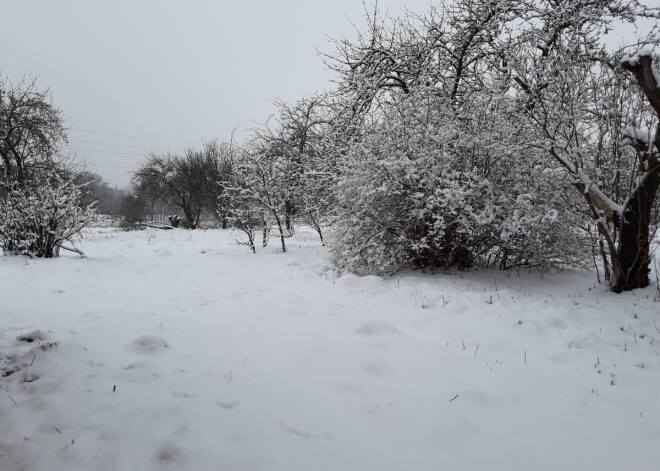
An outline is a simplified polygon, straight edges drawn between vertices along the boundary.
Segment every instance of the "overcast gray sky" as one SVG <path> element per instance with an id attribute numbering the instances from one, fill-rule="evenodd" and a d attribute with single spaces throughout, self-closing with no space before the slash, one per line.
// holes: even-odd
<path id="1" fill-rule="evenodd" d="M 327 89 L 330 76 L 315 50 L 332 51 L 328 37 L 353 36 L 352 22 L 362 26 L 363 6 L 359 0 L 56 0 L 3 0 L 0 16 L 0 68 L 14 81 L 30 74 L 38 76 L 40 86 L 50 88 L 54 101 L 62 110 L 71 129 L 70 142 L 109 183 L 122 187 L 128 183 L 130 170 L 144 158 L 145 147 L 181 149 L 188 142 L 196 143 L 205 138 L 228 139 L 234 126 L 248 127 L 265 121 L 273 112 L 272 100 L 293 101 L 316 90 Z M 397 16 L 405 6 L 414 11 L 426 9 L 432 0 L 378 0 L 379 6 Z M 167 139 L 181 142 L 171 142 L 133 138 L 116 134 Z M 650 0 L 656 6 L 660 0 Z"/>
<path id="2" fill-rule="evenodd" d="M 351 21 L 360 24 L 364 7 L 358 0 L 139 0 L 3 0 L 0 18 L 0 67 L 14 82 L 27 74 L 37 75 L 40 86 L 50 88 L 55 104 L 62 109 L 71 129 L 70 138 L 72 146 L 96 151 L 80 151 L 107 181 L 122 187 L 128 182 L 128 173 L 147 149 L 134 146 L 182 148 L 185 144 L 155 141 L 81 131 L 86 130 L 196 142 L 204 138 L 227 139 L 235 125 L 246 127 L 266 120 L 273 112 L 272 101 L 277 98 L 290 101 L 317 90 L 327 88 L 330 76 L 315 50 L 330 51 L 329 38 L 352 33 Z M 379 0 L 379 5 L 396 14 L 405 4 L 414 10 L 426 9 L 431 0 Z"/>

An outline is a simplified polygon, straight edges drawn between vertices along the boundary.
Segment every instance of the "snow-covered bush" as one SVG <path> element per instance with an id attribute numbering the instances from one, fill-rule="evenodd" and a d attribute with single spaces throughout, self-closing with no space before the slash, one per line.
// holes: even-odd
<path id="1" fill-rule="evenodd" d="M 475 98 L 472 104 L 480 113 L 458 113 L 429 90 L 398 97 L 398 103 L 381 107 L 379 116 L 347 150 L 336 189 L 339 204 L 337 220 L 333 229 L 332 258 L 340 268 L 351 271 L 368 272 L 388 271 L 404 266 L 415 268 L 463 269 L 475 266 L 508 268 L 531 267 L 544 269 L 581 263 L 585 257 L 578 255 L 581 238 L 566 204 L 552 189 L 556 176 L 534 162 L 539 153 L 524 145 L 527 131 L 516 126 L 509 114 L 507 98 L 498 103 L 491 99 L 487 108 Z"/>
<path id="2" fill-rule="evenodd" d="M 29 183 L 11 188 L 0 200 L 0 244 L 5 254 L 20 254 L 36 257 L 50 258 L 59 256 L 60 249 L 70 250 L 82 254 L 75 244 L 81 237 L 81 230 L 94 220 L 95 212 L 93 206 L 81 204 L 82 193 L 78 186 L 57 176 L 47 178 L 43 177 L 33 178 Z"/>

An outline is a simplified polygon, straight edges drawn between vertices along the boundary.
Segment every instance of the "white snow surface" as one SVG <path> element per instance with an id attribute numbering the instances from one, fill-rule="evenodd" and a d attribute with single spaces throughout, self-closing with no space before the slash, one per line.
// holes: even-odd
<path id="1" fill-rule="evenodd" d="M 626 127 L 623 132 L 624 135 L 634 139 L 648 144 L 652 144 L 655 140 L 655 132 L 647 127 L 643 128 Z"/>
<path id="2" fill-rule="evenodd" d="M 89 257 L 42 260 L 0 256 L 0 425 L 0 470 L 18 470 L 393 470 L 657 470 L 660 462 L 660 331 L 660 303 L 654 301 L 654 287 L 617 295 L 594 283 L 595 274 L 521 275 L 478 272 L 432 276 L 420 274 L 390 277 L 344 275 L 338 278 L 325 269 L 324 251 L 311 232 L 301 231 L 289 243 L 289 253 L 278 253 L 276 243 L 255 255 L 233 241 L 236 234 L 221 230 L 121 232 L 98 230 L 87 235 L 83 247 Z"/>
<path id="3" fill-rule="evenodd" d="M 639 49 L 632 55 L 624 55 L 621 61 L 622 64 L 628 63 L 632 66 L 638 65 L 641 58 L 646 56 L 653 57 L 653 51 L 649 48 L 643 47 Z"/>

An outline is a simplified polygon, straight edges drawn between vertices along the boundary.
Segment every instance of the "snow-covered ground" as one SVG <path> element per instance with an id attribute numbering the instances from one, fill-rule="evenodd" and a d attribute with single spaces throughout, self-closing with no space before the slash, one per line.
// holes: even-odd
<path id="1" fill-rule="evenodd" d="M 174 230 L 124 233 L 105 230 L 89 234 L 83 246 L 89 259 L 34 260 L 0 257 L 0 459 L 0 470 L 353 470 L 637 470 L 660 470 L 660 302 L 654 302 L 654 287 L 617 296 L 594 284 L 594 274 L 522 275 L 471 273 L 437 276 L 413 275 L 386 278 L 346 276 L 336 278 L 324 269 L 324 250 L 309 232 L 299 232 L 286 255 L 277 252 L 276 244 L 256 255 L 235 244 L 231 232 Z"/>

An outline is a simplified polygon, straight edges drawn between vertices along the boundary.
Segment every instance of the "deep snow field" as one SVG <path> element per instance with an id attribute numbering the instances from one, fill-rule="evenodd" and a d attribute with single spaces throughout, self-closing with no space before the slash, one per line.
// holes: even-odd
<path id="1" fill-rule="evenodd" d="M 595 273 L 546 275 L 478 272 L 432 276 L 420 274 L 385 277 L 336 276 L 326 268 L 325 251 L 310 232 L 299 231 L 286 254 L 278 253 L 276 241 L 256 255 L 234 242 L 234 233 L 219 230 L 118 232 L 97 229 L 87 235 L 82 247 L 89 258 L 68 256 L 52 261 L 0 256 L 0 470 L 280 470 L 285 471 L 560 470 L 659 470 L 660 462 L 660 302 L 654 302 L 655 287 L 616 296 L 595 283 Z"/>

